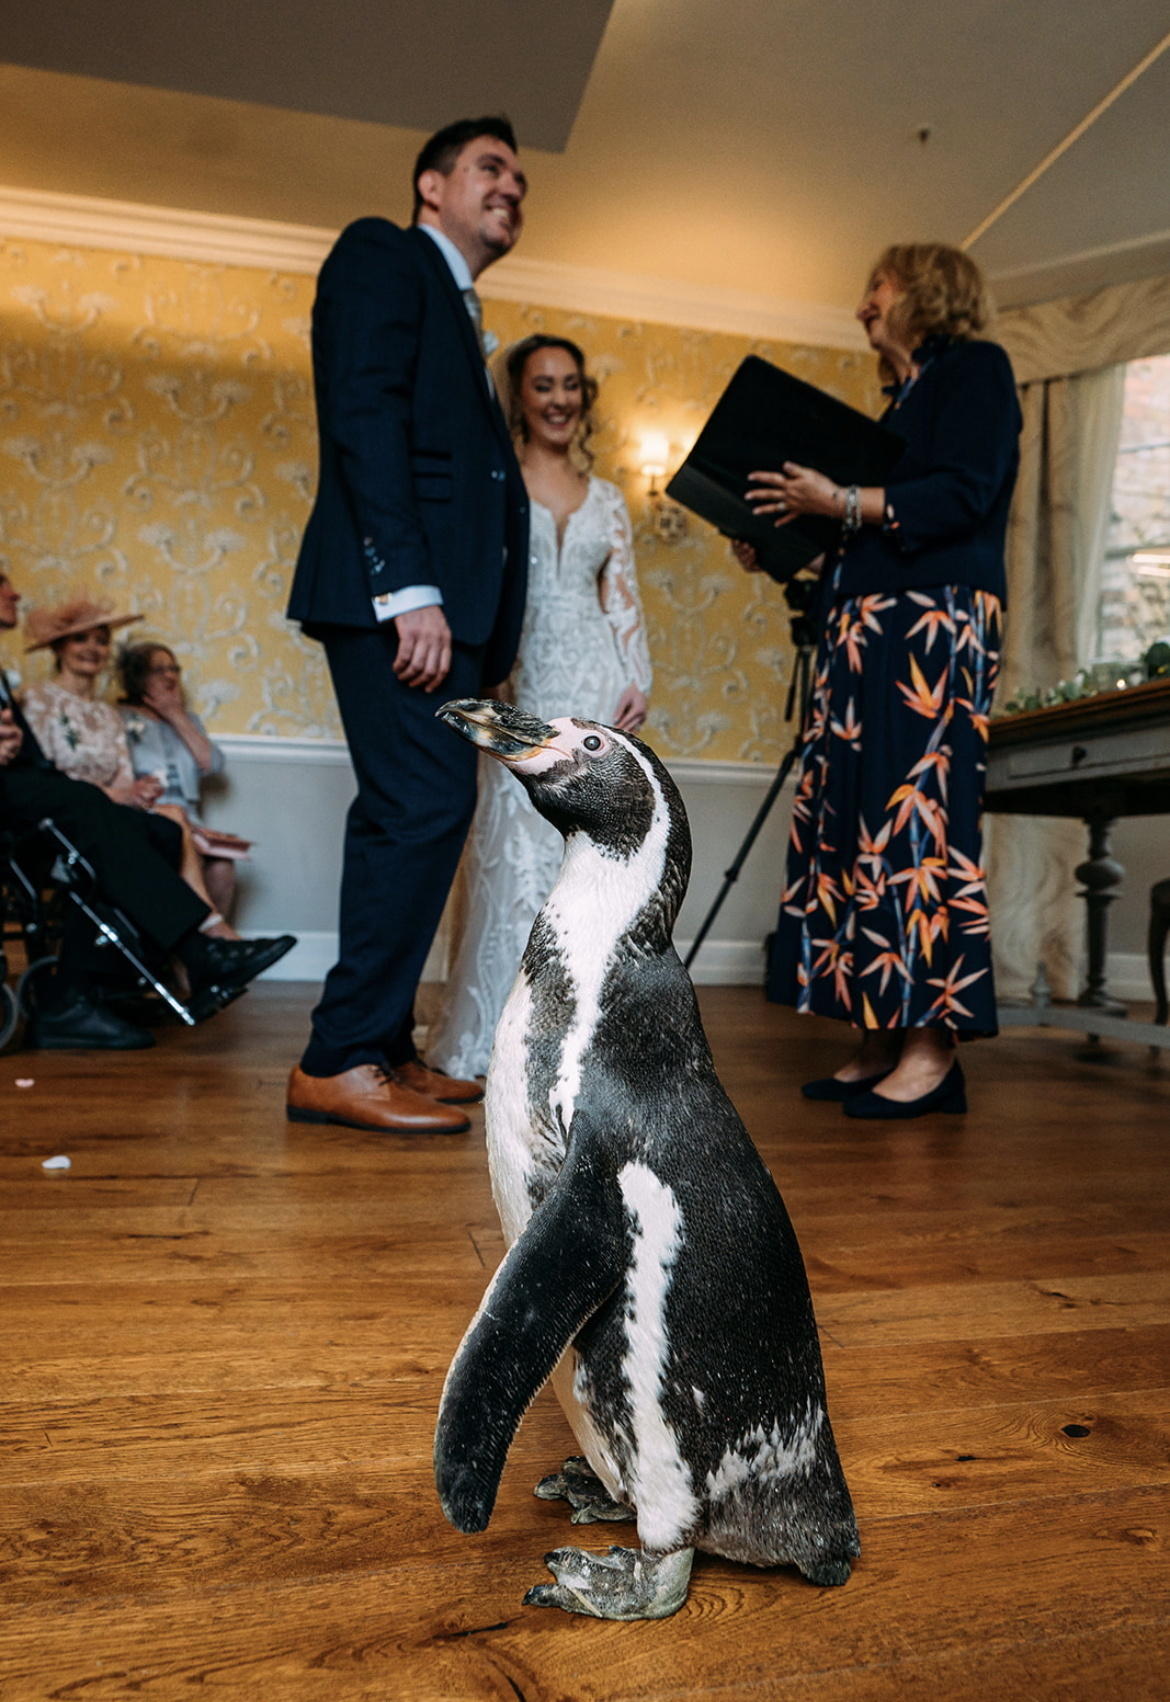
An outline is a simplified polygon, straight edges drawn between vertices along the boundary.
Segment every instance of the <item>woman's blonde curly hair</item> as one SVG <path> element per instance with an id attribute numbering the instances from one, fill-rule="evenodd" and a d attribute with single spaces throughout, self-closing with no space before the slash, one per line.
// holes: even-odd
<path id="1" fill-rule="evenodd" d="M 888 246 L 871 269 L 871 282 L 883 273 L 893 277 L 901 287 L 902 297 L 888 312 L 889 327 L 913 347 L 934 333 L 960 340 L 974 339 L 990 325 L 994 312 L 981 270 L 964 251 L 941 243 L 913 243 Z"/>

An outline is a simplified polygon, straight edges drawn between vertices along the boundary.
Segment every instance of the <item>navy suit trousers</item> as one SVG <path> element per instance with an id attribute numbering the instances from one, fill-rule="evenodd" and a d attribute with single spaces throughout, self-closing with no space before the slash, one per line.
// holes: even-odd
<path id="1" fill-rule="evenodd" d="M 339 920 L 339 956 L 312 1017 L 312 1035 L 301 1066 L 310 1075 L 330 1077 L 363 1063 L 400 1064 L 413 1057 L 414 998 L 423 967 L 439 923 L 475 807 L 477 751 L 435 716 L 443 702 L 481 693 L 484 648 L 456 644 L 448 679 L 433 694 L 401 684 L 391 669 L 398 638 L 392 621 L 376 629 L 320 628 L 359 789 L 347 816 Z"/>

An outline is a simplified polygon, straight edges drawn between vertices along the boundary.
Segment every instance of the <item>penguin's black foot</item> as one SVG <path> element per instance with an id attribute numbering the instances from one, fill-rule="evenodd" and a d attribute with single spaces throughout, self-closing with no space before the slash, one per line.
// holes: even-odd
<path id="1" fill-rule="evenodd" d="M 640 1550 L 611 1547 L 606 1555 L 591 1554 L 572 1548 L 562 1548 L 545 1555 L 545 1562 L 558 1582 L 536 1586 L 524 1596 L 524 1605 L 556 1607 L 571 1612 L 612 1620 L 662 1619 L 676 1613 L 686 1600 L 694 1550 L 685 1549 L 657 1557 Z"/>
<path id="2" fill-rule="evenodd" d="M 568 1501 L 572 1509 L 571 1524 L 630 1521 L 637 1517 L 633 1509 L 612 1499 L 608 1490 L 583 1457 L 575 1456 L 565 1460 L 561 1472 L 547 1476 L 535 1486 L 534 1495 L 540 1499 Z"/>

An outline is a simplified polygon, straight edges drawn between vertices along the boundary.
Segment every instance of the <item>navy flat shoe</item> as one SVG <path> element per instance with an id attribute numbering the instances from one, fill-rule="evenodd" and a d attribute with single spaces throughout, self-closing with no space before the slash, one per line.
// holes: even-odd
<path id="1" fill-rule="evenodd" d="M 870 1076 L 852 1081 L 841 1081 L 834 1077 L 817 1079 L 803 1085 L 801 1091 L 808 1100 L 842 1102 L 853 1098 L 871 1089 L 891 1072 L 887 1070 Z"/>
<path id="2" fill-rule="evenodd" d="M 961 1066 L 956 1059 L 944 1079 L 933 1089 L 913 1101 L 899 1102 L 883 1097 L 871 1091 L 845 1102 L 843 1108 L 847 1115 L 859 1118 L 892 1120 L 917 1117 L 934 1112 L 947 1113 L 963 1113 L 967 1111 L 965 1080 Z"/>

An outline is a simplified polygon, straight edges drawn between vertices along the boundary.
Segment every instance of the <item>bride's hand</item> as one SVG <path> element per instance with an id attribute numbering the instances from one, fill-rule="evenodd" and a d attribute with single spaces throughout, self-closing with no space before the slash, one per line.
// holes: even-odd
<path id="1" fill-rule="evenodd" d="M 648 709 L 648 698 L 635 685 L 629 685 L 619 699 L 613 725 L 620 731 L 636 733 L 645 721 Z"/>

